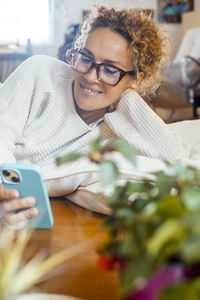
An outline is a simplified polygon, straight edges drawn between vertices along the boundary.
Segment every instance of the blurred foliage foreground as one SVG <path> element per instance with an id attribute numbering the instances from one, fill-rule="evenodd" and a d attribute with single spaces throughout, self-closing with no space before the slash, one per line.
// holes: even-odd
<path id="1" fill-rule="evenodd" d="M 107 216 L 102 226 L 108 228 L 110 233 L 108 242 L 102 247 L 101 252 L 108 257 L 116 258 L 123 264 L 122 291 L 126 296 L 131 291 L 137 291 L 145 286 L 150 278 L 160 270 L 170 266 L 175 267 L 187 268 L 190 272 L 183 271 L 183 278 L 177 281 L 175 280 L 156 297 L 156 299 L 176 299 L 189 300 L 200 299 L 200 252 L 200 170 L 191 166 L 187 166 L 180 163 L 171 163 L 165 162 L 165 170 L 152 173 L 154 180 L 143 179 L 133 182 L 127 181 L 119 185 L 120 172 L 115 162 L 111 158 L 107 159 L 107 153 L 114 151 L 119 152 L 133 164 L 133 168 L 136 168 L 136 156 L 131 146 L 125 141 L 119 139 L 106 143 L 99 139 L 91 141 L 91 148 L 87 154 L 79 153 L 75 153 L 60 157 L 56 160 L 58 165 L 85 157 L 98 164 L 99 168 L 100 181 L 103 187 L 112 186 L 112 191 L 111 195 L 105 197 L 108 205 L 111 209 L 111 214 Z M 154 299 L 149 296 L 149 299 Z"/>

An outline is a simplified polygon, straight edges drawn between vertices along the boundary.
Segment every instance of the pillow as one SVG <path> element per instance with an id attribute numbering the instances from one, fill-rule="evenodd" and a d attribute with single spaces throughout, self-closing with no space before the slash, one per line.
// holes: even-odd
<path id="1" fill-rule="evenodd" d="M 41 166 L 42 171 L 44 179 L 45 179 L 48 192 L 51 197 L 57 197 L 72 193 L 74 191 L 81 185 L 87 185 L 92 183 L 98 181 L 98 166 L 87 159 L 84 158 L 77 161 L 59 166 L 59 167 L 55 165 L 55 163 L 48 164 L 47 166 Z"/>
<path id="2" fill-rule="evenodd" d="M 54 197 L 62 196 L 83 207 L 93 211 L 105 214 L 109 214 L 109 209 L 107 206 L 103 196 L 102 190 L 99 184 L 98 170 L 98 166 L 85 158 L 78 161 L 58 167 L 52 164 L 42 168 L 49 196 Z M 128 180 L 135 181 L 147 178 L 153 180 L 154 176 L 150 173 L 163 169 L 165 167 L 162 161 L 158 159 L 149 158 L 147 157 L 137 156 L 137 167 L 135 167 L 119 154 L 113 152 L 107 156 L 112 156 L 119 168 L 120 172 L 121 180 Z"/>
<path id="3" fill-rule="evenodd" d="M 193 160 L 197 167 L 198 165 L 199 167 L 200 157 L 200 136 L 198 133 L 198 131 L 200 127 L 200 120 L 187 120 L 189 121 L 174 122 L 176 123 L 168 124 L 168 126 L 173 130 L 179 133 L 182 139 L 186 144 L 190 145 L 191 150 L 190 151 L 190 156 L 189 158 L 192 163 Z"/>
<path id="4" fill-rule="evenodd" d="M 48 192 L 51 197 L 56 197 L 65 195 L 73 192 L 80 186 L 84 187 L 99 181 L 98 180 L 98 166 L 86 158 L 84 158 L 69 164 L 65 164 L 59 167 L 53 165 L 49 165 L 46 167 L 42 167 L 42 171 L 44 179 L 45 179 Z M 163 162 L 160 160 L 141 156 L 137 156 L 137 166 L 135 167 L 130 163 L 119 153 L 114 152 L 110 154 L 109 153 L 108 158 L 112 158 L 118 166 L 120 173 L 120 178 L 128 180 L 141 180 L 141 178 L 153 179 L 152 172 L 163 169 L 165 167 Z"/>
<path id="5" fill-rule="evenodd" d="M 111 212 L 110 208 L 107 206 L 106 201 L 104 195 L 105 191 L 102 190 L 98 182 L 93 183 L 86 186 L 79 186 L 76 191 L 63 197 L 67 199 L 78 205 L 89 210 L 106 215 L 110 214 Z M 200 169 L 200 159 L 199 161 L 189 160 L 185 160 L 185 163 L 188 164 L 195 166 L 193 167 L 199 167 Z M 128 180 L 133 180 L 133 179 L 128 178 L 130 179 Z M 134 179 L 135 182 L 137 180 L 135 179 Z M 160 162 L 157 163 L 160 164 Z M 155 159 L 154 162 L 155 164 Z"/>
<path id="6" fill-rule="evenodd" d="M 57 167 L 55 164 L 48 164 L 48 166 L 43 166 L 42 169 L 48 190 L 49 196 L 54 197 L 62 196 L 83 207 L 100 213 L 107 214 L 110 212 L 107 206 L 98 182 L 98 166 L 87 159 L 84 158 L 77 161 Z M 118 153 L 113 152 L 109 154 L 115 161 L 119 168 L 122 181 L 123 180 L 129 180 L 136 181 L 147 178 L 153 180 L 154 178 L 152 172 L 164 170 L 165 166 L 162 160 L 141 156 L 137 156 L 137 166 L 133 167 L 129 162 Z M 190 144 L 191 150 L 190 159 L 185 159 L 183 162 L 200 168 L 200 136 L 197 131 L 200 125 L 200 120 L 194 120 L 190 121 L 183 121 L 167 125 L 180 134 L 184 142 Z"/>
<path id="7" fill-rule="evenodd" d="M 65 196 L 66 199 L 71 201 L 82 207 L 90 210 L 91 211 L 103 214 L 110 214 L 110 208 L 107 206 L 106 201 L 101 190 L 98 181 L 94 183 L 84 187 L 80 186 L 76 191 L 70 194 Z"/>

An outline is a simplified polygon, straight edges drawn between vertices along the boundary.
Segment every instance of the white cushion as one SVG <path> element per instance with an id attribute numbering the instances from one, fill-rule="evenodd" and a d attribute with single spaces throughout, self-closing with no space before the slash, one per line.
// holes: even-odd
<path id="1" fill-rule="evenodd" d="M 55 197 L 62 196 L 74 192 L 79 186 L 83 185 L 84 186 L 96 182 L 98 179 L 98 168 L 95 164 L 91 162 L 86 159 L 81 159 L 77 161 L 59 166 L 59 167 L 52 163 L 47 166 L 42 167 L 43 176 L 46 182 L 47 189 L 50 196 Z"/>
<path id="2" fill-rule="evenodd" d="M 74 192 L 68 195 L 63 196 L 65 197 L 65 198 L 80 206 L 90 210 L 96 212 L 104 214 L 110 214 L 110 210 L 106 203 L 106 201 L 104 195 L 105 191 L 101 189 L 98 182 L 95 182 L 95 183 L 87 185 L 88 186 L 81 186 Z M 200 161 L 192 161 L 188 160 L 184 162 L 186 162 L 195 167 L 199 167 L 200 169 Z M 129 177 L 128 175 L 126 179 L 132 180 L 133 180 L 133 179 L 128 178 Z M 158 163 L 160 166 L 160 163 L 158 159 Z M 155 161 L 154 159 L 154 163 L 156 163 Z M 136 181 L 136 179 L 134 179 L 134 181 Z M 142 176 L 141 179 L 143 178 Z"/>
<path id="3" fill-rule="evenodd" d="M 98 175 L 98 166 L 87 159 L 82 159 L 73 163 L 62 165 L 61 167 L 49 166 L 43 169 L 43 173 L 45 178 L 49 196 L 54 197 L 62 196 L 87 209 L 108 215 L 109 211 L 103 196 L 102 189 L 99 184 Z M 152 172 L 160 170 L 164 168 L 164 164 L 161 160 L 138 156 L 137 159 L 137 167 L 135 167 L 118 153 L 109 154 L 117 164 L 120 170 L 121 179 L 135 181 L 146 178 L 153 179 Z"/>
<path id="4" fill-rule="evenodd" d="M 59 167 L 54 164 L 50 164 L 43 168 L 43 172 L 49 194 L 52 197 L 62 196 L 85 208 L 98 212 L 106 214 L 109 214 L 109 209 L 106 204 L 102 194 L 102 190 L 98 182 L 98 166 L 85 158 L 69 164 L 65 164 Z M 127 180 L 137 181 L 146 178 L 153 179 L 152 172 L 153 172 L 165 169 L 165 164 L 159 159 L 155 159 L 141 156 L 137 156 L 137 167 L 133 167 L 129 162 L 118 153 L 114 153 L 109 154 L 115 161 L 119 167 L 121 178 Z M 180 133 L 185 143 L 189 143 L 191 146 L 191 158 L 183 161 L 183 163 L 188 163 L 200 168 L 200 136 L 199 134 L 200 120 L 196 120 L 192 121 L 186 121 L 170 124 L 169 126 Z"/>
<path id="5" fill-rule="evenodd" d="M 85 187 L 81 186 L 74 192 L 70 194 L 65 196 L 65 198 L 80 206 L 95 212 L 106 214 L 110 214 L 110 210 L 107 205 L 103 194 L 98 182 L 94 183 L 86 186 Z"/>
<path id="6" fill-rule="evenodd" d="M 197 120 L 187 121 L 183 121 L 174 123 L 167 125 L 169 126 L 174 130 L 178 132 L 181 136 L 182 140 L 186 143 L 190 145 L 191 149 L 190 158 L 190 160 L 200 160 L 200 136 L 199 132 L 200 130 L 200 121 L 199 119 Z"/>

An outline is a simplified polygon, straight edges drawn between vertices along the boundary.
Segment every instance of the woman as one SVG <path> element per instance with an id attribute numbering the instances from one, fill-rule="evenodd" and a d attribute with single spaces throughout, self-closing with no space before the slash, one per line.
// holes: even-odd
<path id="1" fill-rule="evenodd" d="M 101 7 L 93 10 L 85 19 L 75 43 L 75 49 L 67 53 L 66 58 L 68 65 L 53 58 L 42 56 L 36 56 L 29 59 L 18 68 L 8 79 L 0 90 L 0 129 L 0 163 L 13 161 L 34 163 L 44 168 L 54 162 L 58 155 L 86 148 L 91 139 L 100 135 L 105 138 L 116 137 L 121 137 L 126 139 L 134 145 L 138 154 L 156 158 L 163 158 L 169 160 L 178 160 L 189 156 L 189 146 L 184 144 L 179 135 L 163 122 L 140 97 L 137 91 L 142 95 L 149 91 L 153 92 L 158 85 L 159 79 L 159 73 L 165 54 L 164 49 L 165 39 L 150 18 L 138 12 L 124 10 L 118 11 Z M 21 228 L 26 224 L 28 219 L 38 214 L 37 209 L 33 207 L 35 203 L 35 199 L 29 198 L 20 199 L 16 190 L 6 190 L 1 187 L 0 196 L 7 214 L 6 221 L 17 228 Z M 13 215 L 10 211 L 25 207 L 30 208 Z"/>

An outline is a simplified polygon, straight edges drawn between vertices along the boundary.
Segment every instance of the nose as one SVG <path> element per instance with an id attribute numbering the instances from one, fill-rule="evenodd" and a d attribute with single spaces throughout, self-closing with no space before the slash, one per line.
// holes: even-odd
<path id="1" fill-rule="evenodd" d="M 94 66 L 89 72 L 84 75 L 84 77 L 88 80 L 86 81 L 92 82 L 99 83 L 97 72 L 96 68 Z"/>

